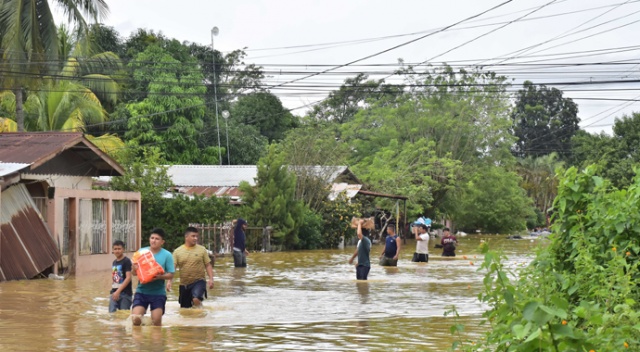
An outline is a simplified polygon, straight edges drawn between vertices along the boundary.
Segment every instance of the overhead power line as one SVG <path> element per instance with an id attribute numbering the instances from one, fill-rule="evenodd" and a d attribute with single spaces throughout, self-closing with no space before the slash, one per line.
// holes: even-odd
<path id="1" fill-rule="evenodd" d="M 581 33 L 583 31 L 577 32 L 572 34 L 573 31 L 589 23 L 622 6 L 630 3 L 632 1 L 628 0 L 623 3 L 616 4 L 616 5 L 604 12 L 574 27 L 552 38 L 547 40 L 527 47 L 516 51 L 511 52 L 501 56 L 510 56 L 508 57 L 503 59 L 496 64 L 500 64 L 512 59 L 522 57 L 522 53 L 523 54 L 535 48 L 556 40 L 558 40 L 570 35 Z M 600 25 L 598 25 L 582 30 L 585 31 L 596 27 Z M 490 60 L 486 60 L 477 64 L 481 64 Z M 617 20 L 625 17 L 620 17 L 613 20 Z M 518 56 L 511 56 L 510 55 L 518 54 Z"/>
<path id="2" fill-rule="evenodd" d="M 278 84 L 271 86 L 273 88 L 296 82 L 328 72 L 359 62 L 378 56 L 382 54 L 410 44 L 431 36 L 445 31 L 457 25 L 481 16 L 484 14 L 501 7 L 513 1 L 514 0 L 507 0 L 482 12 L 464 19 L 448 26 L 447 26 L 440 30 L 429 33 L 419 37 L 386 49 L 353 61 L 316 73 Z"/>

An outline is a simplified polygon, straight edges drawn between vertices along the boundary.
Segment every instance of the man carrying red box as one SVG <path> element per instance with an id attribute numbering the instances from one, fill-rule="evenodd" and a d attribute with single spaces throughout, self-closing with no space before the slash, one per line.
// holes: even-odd
<path id="1" fill-rule="evenodd" d="M 139 283 L 136 290 L 132 306 L 132 317 L 133 325 L 140 326 L 142 321 L 142 316 L 146 313 L 147 307 L 150 307 L 152 324 L 156 326 L 161 326 L 167 298 L 165 287 L 165 280 L 171 280 L 175 271 L 172 254 L 163 248 L 165 234 L 164 230 L 157 228 L 152 231 L 149 240 L 150 246 L 141 249 L 142 252 L 148 250 L 152 253 L 155 260 L 160 266 L 163 269 L 164 273 L 156 275 L 154 279 L 147 283 Z M 133 268 L 133 272 L 137 277 L 139 266 L 136 260 L 134 261 Z"/>

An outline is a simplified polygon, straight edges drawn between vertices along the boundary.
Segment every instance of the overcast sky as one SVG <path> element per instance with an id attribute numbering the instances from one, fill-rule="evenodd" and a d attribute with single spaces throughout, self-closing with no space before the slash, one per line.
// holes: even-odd
<path id="1" fill-rule="evenodd" d="M 503 63 L 491 68 L 514 79 L 514 90 L 525 78 L 537 83 L 554 83 L 579 105 L 581 124 L 588 132 L 610 131 L 614 117 L 640 109 L 633 100 L 640 100 L 640 86 L 636 83 L 590 84 L 574 84 L 589 82 L 638 80 L 640 42 L 640 1 L 612 0 L 514 0 L 476 18 L 465 21 L 448 29 L 443 29 L 501 4 L 507 0 L 401 0 L 391 1 L 369 0 L 281 0 L 227 1 L 107 0 L 111 13 L 104 23 L 115 28 L 125 38 L 138 28 L 152 29 L 179 40 L 211 45 L 211 28 L 217 26 L 220 31 L 214 42 L 215 50 L 226 51 L 247 47 L 249 56 L 245 62 L 266 65 L 265 70 L 284 73 L 271 75 L 265 82 L 275 86 L 303 76 L 286 74 L 295 69 L 291 65 L 343 65 L 383 51 L 389 51 L 344 68 L 272 89 L 288 108 L 295 108 L 321 99 L 324 95 L 317 88 L 305 91 L 301 86 L 296 94 L 281 89 L 285 87 L 326 84 L 328 88 L 336 88 L 347 77 L 359 72 L 372 73 L 371 78 L 383 78 L 373 72 L 391 69 L 359 66 L 365 64 L 393 64 L 400 58 L 412 63 L 428 61 L 435 65 L 444 62 L 459 65 Z M 294 70 L 312 73 L 333 68 L 301 66 Z M 605 65 L 574 66 L 576 63 L 609 63 Z M 394 49 L 390 49 L 412 40 L 417 41 Z M 533 46 L 527 52 L 511 53 Z M 553 69 L 548 64 L 564 64 Z M 524 61 L 534 66 L 521 66 Z M 416 39 L 440 30 L 422 39 Z M 520 66 L 504 66 L 515 63 Z"/>

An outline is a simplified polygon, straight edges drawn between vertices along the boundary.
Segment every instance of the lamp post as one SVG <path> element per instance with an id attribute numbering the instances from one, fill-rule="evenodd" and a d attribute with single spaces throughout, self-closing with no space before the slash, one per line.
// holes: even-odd
<path id="1" fill-rule="evenodd" d="M 230 114 L 227 110 L 223 110 L 222 113 L 223 118 L 225 119 L 226 135 L 227 149 L 227 153 L 228 165 L 230 165 L 230 153 L 229 144 L 228 125 L 228 119 L 230 115 Z"/>
<path id="2" fill-rule="evenodd" d="M 218 113 L 217 88 L 216 71 L 215 59 L 214 40 L 214 36 L 216 36 L 220 33 L 218 27 L 214 26 L 211 30 L 211 42 L 212 52 L 213 74 L 214 98 L 216 120 L 217 134 L 218 144 L 219 160 L 219 164 L 222 165 L 221 153 L 219 124 Z"/>

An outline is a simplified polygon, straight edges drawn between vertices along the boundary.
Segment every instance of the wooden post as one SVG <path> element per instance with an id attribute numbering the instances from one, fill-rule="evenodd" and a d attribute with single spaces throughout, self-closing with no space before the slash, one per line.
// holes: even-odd
<path id="1" fill-rule="evenodd" d="M 271 226 L 268 226 L 264 228 L 263 233 L 263 251 L 266 252 L 270 252 L 271 250 L 270 244 L 270 240 L 272 228 Z"/>

